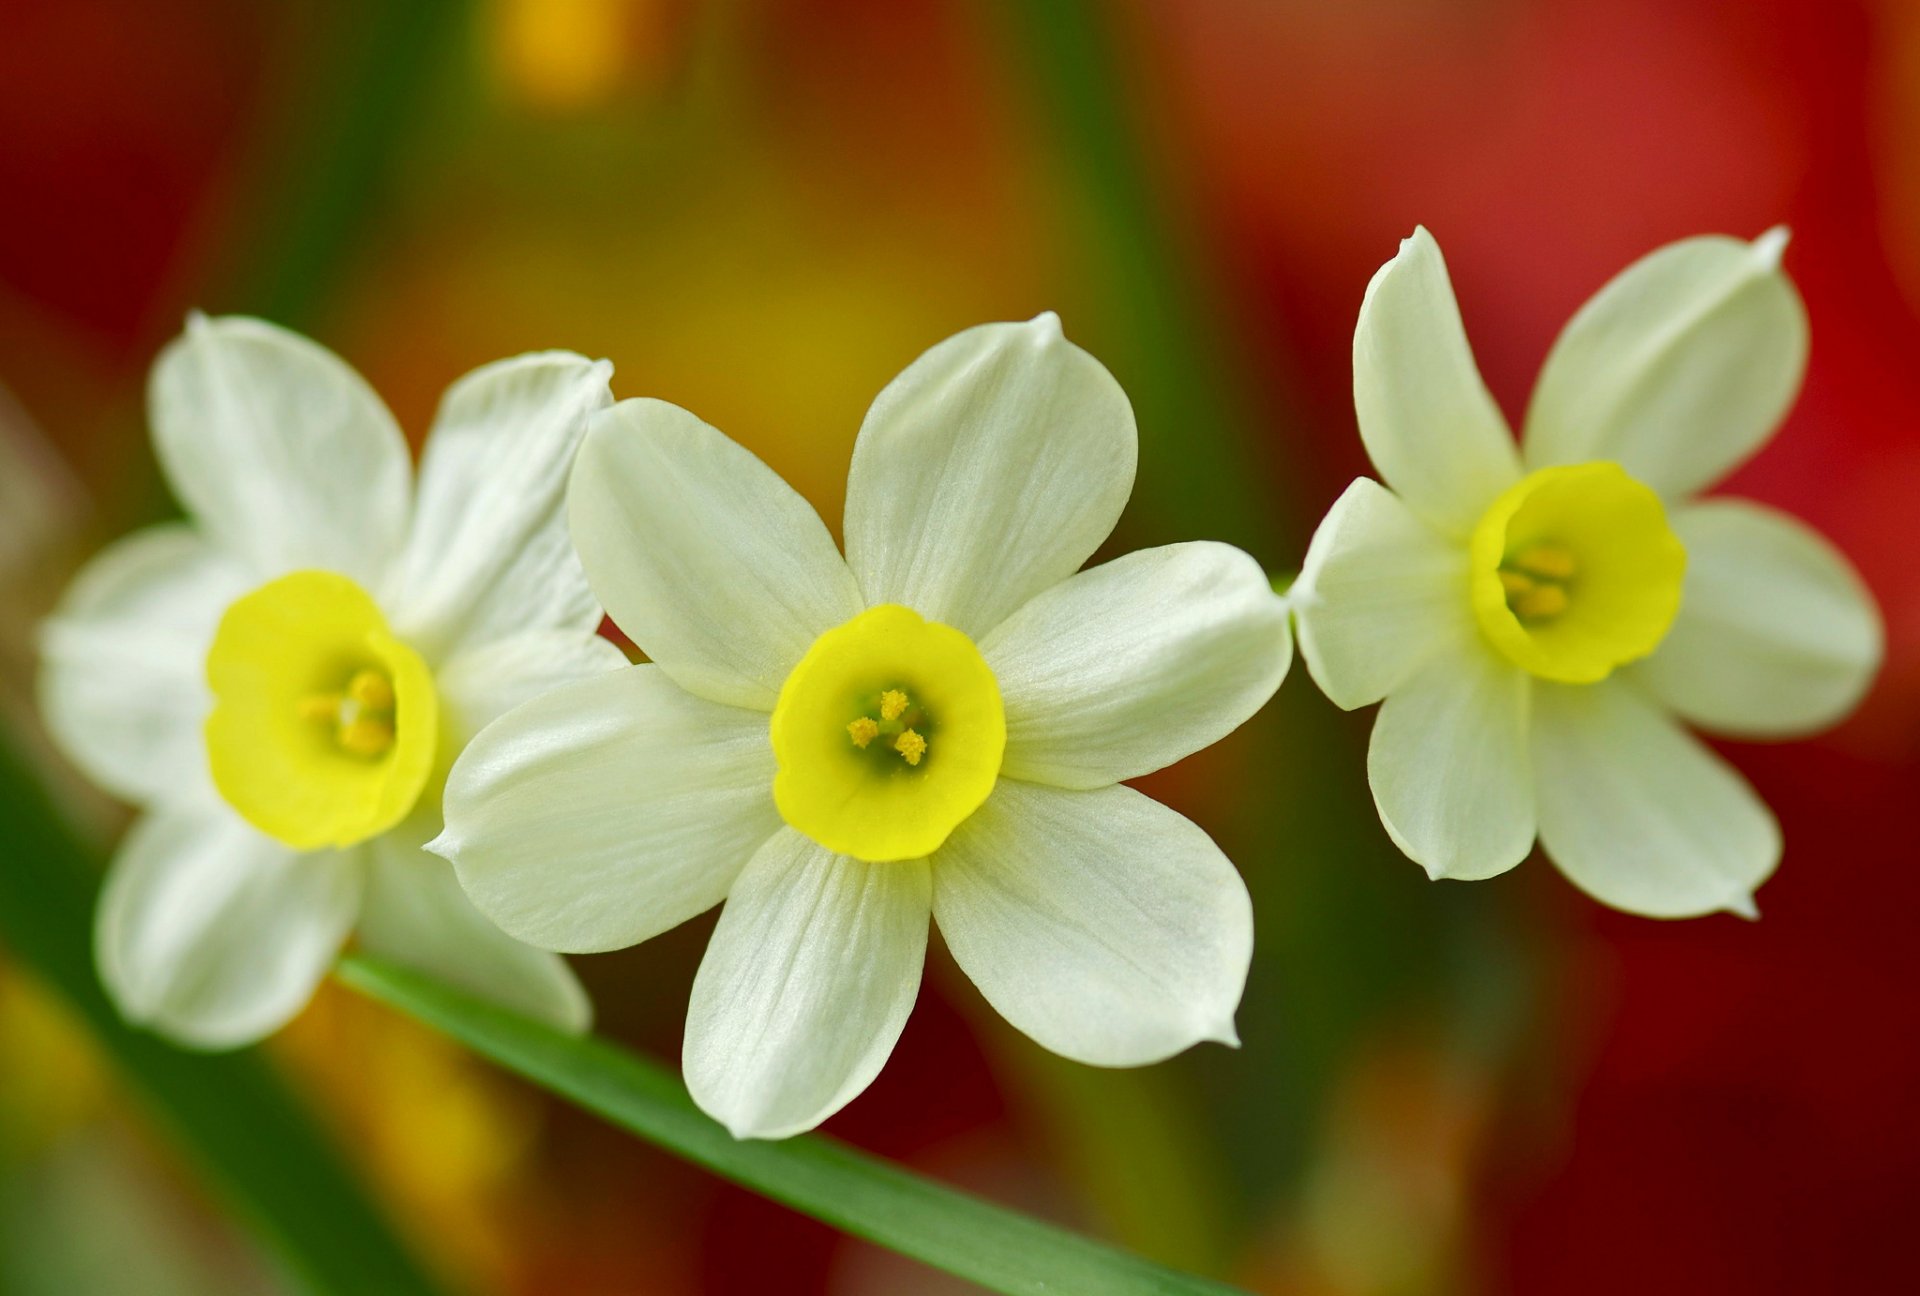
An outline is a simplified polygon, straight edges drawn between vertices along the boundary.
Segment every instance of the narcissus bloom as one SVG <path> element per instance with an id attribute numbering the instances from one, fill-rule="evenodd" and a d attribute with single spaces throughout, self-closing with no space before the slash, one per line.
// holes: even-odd
<path id="1" fill-rule="evenodd" d="M 437 831 L 443 774 L 469 737 L 501 712 L 551 686 L 625 665 L 625 656 L 595 633 L 601 614 L 567 542 L 561 508 L 568 466 L 590 414 L 611 404 L 610 365 L 563 353 L 532 354 L 481 368 L 449 390 L 428 441 L 416 493 L 406 440 L 379 398 L 336 356 L 297 336 L 256 320 L 195 318 L 156 363 L 149 394 L 156 452 L 191 521 L 153 527 L 112 545 L 82 572 L 43 631 L 42 707 L 55 740 L 102 786 L 144 808 L 116 856 L 97 911 L 96 952 L 103 981 L 128 1018 L 205 1048 L 239 1045 L 275 1030 L 304 1004 L 352 930 L 367 948 L 566 1027 L 585 1028 L 590 1006 L 562 960 L 509 939 L 471 908 L 445 863 L 418 848 Z"/>
<path id="2" fill-rule="evenodd" d="M 738 1136 L 780 1137 L 815 1125 L 857 1095 L 881 1069 L 917 997 L 931 915 L 961 966 L 1009 1021 L 1055 1052 L 1096 1065 L 1143 1065 L 1208 1038 L 1230 1042 L 1253 939 L 1248 893 L 1231 864 L 1195 824 L 1119 783 L 1171 763 L 1229 733 L 1269 699 L 1290 661 L 1286 611 L 1251 558 L 1220 543 L 1174 544 L 1078 571 L 1114 526 L 1133 485 L 1137 443 L 1130 405 L 1111 376 L 1044 315 L 1029 323 L 975 327 L 928 351 L 878 396 L 858 436 L 847 490 L 845 559 L 813 509 L 754 456 L 687 412 L 656 400 L 627 400 L 595 418 L 569 488 L 571 530 L 595 592 L 653 663 L 565 688 L 512 711 L 476 739 L 449 776 L 443 852 L 478 907 L 514 936 L 555 950 L 594 951 L 633 945 L 726 901 L 691 994 L 683 1063 L 693 1096 Z"/>
<path id="3" fill-rule="evenodd" d="M 1713 236 L 1673 243 L 1626 269 L 1575 315 L 1547 358 L 1517 447 L 1475 367 L 1440 251 L 1422 228 L 1372 280 L 1353 344 L 1356 407 L 1364 443 L 1385 484 L 1357 479 L 1322 522 L 1292 595 L 1305 662 L 1329 698 L 1347 709 L 1381 701 L 1367 764 L 1377 807 L 1392 840 L 1434 877 L 1487 878 L 1515 866 L 1536 840 L 1573 883 L 1609 905 L 1658 917 L 1753 911 L 1751 893 L 1775 868 L 1782 846 L 1775 819 L 1747 783 L 1681 724 L 1736 737 L 1783 737 L 1833 723 L 1858 701 L 1879 662 L 1883 635 L 1873 601 L 1843 556 L 1799 522 L 1755 503 L 1695 496 L 1755 452 L 1777 426 L 1801 384 L 1808 346 L 1804 307 L 1778 264 L 1787 236 L 1778 229 L 1751 243 Z"/>

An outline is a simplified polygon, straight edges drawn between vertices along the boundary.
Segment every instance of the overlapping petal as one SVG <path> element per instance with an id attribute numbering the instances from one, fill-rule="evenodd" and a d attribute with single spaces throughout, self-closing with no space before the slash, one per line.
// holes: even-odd
<path id="1" fill-rule="evenodd" d="M 407 825 L 369 843 L 366 891 L 357 934 L 365 950 L 422 971 L 450 985 L 563 1030 L 583 1033 L 592 1022 L 592 1005 L 563 957 L 514 941 L 471 905 L 448 862 L 419 848 L 431 829 Z"/>
<path id="2" fill-rule="evenodd" d="M 486 916 L 515 938 L 552 951 L 589 952 L 627 947 L 664 931 L 718 903 L 755 849 L 781 825 L 770 794 L 774 768 L 765 714 L 706 701 L 682 690 L 658 666 L 636 666 L 566 685 L 520 706 L 484 730 L 455 761 L 444 793 L 445 830 L 428 848 L 453 862 L 467 895 Z"/>
<path id="3" fill-rule="evenodd" d="M 488 724 L 511 709 L 564 684 L 628 666 L 626 655 L 613 643 L 588 630 L 532 630 L 457 653 L 440 671 L 435 682 L 439 693 L 443 739 L 450 751 L 456 752 Z"/>
<path id="4" fill-rule="evenodd" d="M 1286 605 L 1273 593 L 1264 572 L 1247 554 L 1221 543 L 1198 542 L 1140 551 L 1078 574 L 1024 604 L 979 645 L 1000 686 L 1008 726 L 1003 775 L 1073 788 L 1094 788 L 1151 772 L 1221 739 L 1263 706 L 1284 678 L 1291 657 Z"/>
<path id="5" fill-rule="evenodd" d="M 157 360 L 149 386 L 150 413 L 156 450 L 172 487 L 208 537 L 264 578 L 306 568 L 333 569 L 375 590 L 402 547 L 408 521 L 411 463 L 405 440 L 380 398 L 337 356 L 305 338 L 256 319 L 194 317 Z"/>
<path id="6" fill-rule="evenodd" d="M 1336 705 L 1349 709 L 1376 702 L 1417 673 L 1436 653 L 1461 643 L 1472 635 L 1466 548 L 1430 528 L 1391 492 L 1368 478 L 1353 481 L 1322 521 L 1313 538 L 1300 576 L 1288 594 L 1297 622 L 1302 654 L 1317 684 Z"/>
<path id="7" fill-rule="evenodd" d="M 1809 732 L 1839 720 L 1855 706 L 1871 681 L 1882 656 L 1884 635 L 1874 600 L 1845 558 L 1819 535 L 1785 514 L 1740 500 L 1713 500 L 1677 509 L 1672 522 L 1689 555 L 1681 612 L 1654 656 L 1634 669 L 1634 676 L 1668 707 L 1701 728 L 1733 735 L 1777 737 Z"/>
<path id="8" fill-rule="evenodd" d="M 687 1084 L 698 1104 L 738 1137 L 778 1138 L 816 1126 L 866 1088 L 888 1057 L 916 1000 L 923 967 L 931 901 L 928 864 L 924 860 L 871 864 L 832 854 L 791 829 L 783 829 L 757 852 L 733 886 L 692 987 L 682 1060 Z"/>
<path id="9" fill-rule="evenodd" d="M 212 546 L 188 525 L 163 523 L 108 546 L 82 570 L 41 632 L 42 667 L 39 688 L 42 715 L 60 748 L 104 788 L 137 803 L 150 802 L 180 791 L 206 764 L 201 729 L 210 701 L 205 681 L 205 656 L 224 608 L 253 582 L 247 569 Z"/>
<path id="10" fill-rule="evenodd" d="M 1075 572 L 1111 532 L 1132 489 L 1137 455 L 1135 420 L 1124 392 L 1098 360 L 1066 340 L 1050 312 L 1024 324 L 991 324 L 964 331 L 928 350 L 879 393 L 863 423 L 851 462 L 845 521 L 848 560 L 869 603 L 897 602 L 979 639 L 1027 600 Z"/>
<path id="11" fill-rule="evenodd" d="M 1582 688 L 1543 684 L 1536 691 L 1532 731 L 1541 844 L 1569 880 L 1605 904 L 1654 917 L 1690 917 L 1722 909 L 1752 915 L 1752 893 L 1773 871 L 1781 853 L 1781 836 L 1772 814 L 1743 778 L 1629 682 L 1617 679 Z"/>
<path id="12" fill-rule="evenodd" d="M 934 916 L 955 958 L 1002 1016 L 1047 1048 L 1094 1065 L 1127 1066 L 1152 1063 L 1207 1039 L 1237 1044 L 1233 1021 L 1249 966 L 1253 941 L 1251 901 L 1237 872 L 1205 833 L 1185 818 L 1128 787 L 1072 792 L 1003 780 L 990 798 L 932 858 Z"/>
<path id="13" fill-rule="evenodd" d="M 1610 459 L 1664 495 L 1682 496 L 1712 485 L 1758 449 L 1778 426 L 1803 381 L 1808 345 L 1808 322 L 1797 291 L 1779 267 L 1787 232 L 1777 228 L 1751 243 L 1720 236 L 1691 238 L 1661 248 L 1621 272 L 1573 317 L 1547 357 L 1527 415 L 1523 448 L 1529 467 Z"/>
<path id="14" fill-rule="evenodd" d="M 1370 282 L 1361 309 L 1353 346 L 1355 407 L 1362 439 L 1380 476 L 1419 517 L 1450 535 L 1465 535 L 1491 500 L 1520 476 L 1513 437 L 1478 372 L 1439 247 L 1425 228 L 1418 228 Z"/>
<path id="15" fill-rule="evenodd" d="M 1435 878 L 1483 879 L 1511 869 L 1529 854 L 1535 834 L 1534 775 L 1527 744 L 1531 679 L 1476 640 L 1437 656 L 1423 671 L 1388 696 L 1377 714 L 1368 753 L 1368 776 L 1382 822 L 1397 846 Z"/>
<path id="16" fill-rule="evenodd" d="M 602 615 L 568 539 L 563 505 L 569 470 L 591 415 L 611 404 L 611 365 L 562 351 L 519 356 L 482 367 L 457 381 L 445 396 L 424 450 L 411 530 L 391 589 L 395 628 L 431 659 L 458 645 L 478 646 L 528 630 L 593 630 Z"/>
<path id="17" fill-rule="evenodd" d="M 571 533 L 593 588 L 618 626 L 682 687 L 716 702 L 771 711 L 787 674 L 819 634 L 863 610 L 860 592 L 826 528 L 809 504 L 751 453 L 685 411 L 656 399 L 623 401 L 597 416 L 578 455 L 568 499 Z"/>
<path id="18" fill-rule="evenodd" d="M 127 1019 L 158 1029 L 177 1040 L 204 1048 L 232 1048 L 270 1034 L 298 1012 L 328 969 L 358 915 L 365 864 L 358 852 L 298 854 L 255 831 L 222 806 L 173 806 L 149 813 L 131 828 L 108 875 L 96 916 L 96 958 L 104 983 Z"/>

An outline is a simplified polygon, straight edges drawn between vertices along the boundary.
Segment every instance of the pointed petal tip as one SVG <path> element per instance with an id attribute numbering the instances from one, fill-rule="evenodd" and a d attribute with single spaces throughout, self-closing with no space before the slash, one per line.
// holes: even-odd
<path id="1" fill-rule="evenodd" d="M 1791 237 L 1791 230 L 1783 224 L 1772 227 L 1754 240 L 1752 246 L 1756 261 L 1767 271 L 1778 269 Z"/>
<path id="2" fill-rule="evenodd" d="M 444 830 L 421 846 L 422 850 L 442 858 L 451 864 L 455 863 L 456 848 L 449 838 L 448 831 Z"/>
<path id="3" fill-rule="evenodd" d="M 1054 342 L 1064 340 L 1063 328 L 1058 314 L 1050 309 L 1041 312 L 1028 321 L 1025 327 L 1033 333 L 1035 341 L 1041 345 L 1048 345 Z"/>
<path id="4" fill-rule="evenodd" d="M 1750 922 L 1757 922 L 1761 916 L 1752 894 L 1742 893 L 1729 900 L 1725 906 L 1725 911 Z"/>
<path id="5" fill-rule="evenodd" d="M 1242 1045 L 1234 1020 L 1230 1015 L 1222 1023 L 1211 1030 L 1203 1037 L 1206 1041 L 1220 1044 L 1233 1049 L 1239 1049 Z"/>

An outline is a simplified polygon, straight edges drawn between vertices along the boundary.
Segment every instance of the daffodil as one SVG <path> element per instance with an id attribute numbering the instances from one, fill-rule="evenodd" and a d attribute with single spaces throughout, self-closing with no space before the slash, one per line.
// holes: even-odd
<path id="1" fill-rule="evenodd" d="M 1291 656 L 1286 611 L 1251 558 L 1221 543 L 1173 544 L 1078 570 L 1114 527 L 1135 478 L 1136 438 L 1131 408 L 1112 376 L 1046 316 L 967 330 L 926 352 L 878 396 L 861 429 L 850 466 L 843 557 L 816 512 L 760 460 L 688 412 L 656 400 L 627 400 L 595 418 L 569 487 L 570 528 L 593 588 L 651 663 L 558 690 L 499 719 L 458 760 L 446 790 L 446 830 L 436 842 L 478 907 L 516 937 L 553 950 L 595 951 L 634 945 L 725 901 L 690 996 L 683 1069 L 695 1099 L 739 1136 L 778 1137 L 811 1127 L 858 1095 L 880 1070 L 916 1001 L 931 917 L 960 966 L 1008 1021 L 1060 1055 L 1103 1066 L 1148 1064 L 1207 1039 L 1231 1042 L 1252 941 L 1249 895 L 1234 868 L 1200 827 L 1122 783 L 1207 746 L 1245 721 L 1277 688 Z"/>
<path id="2" fill-rule="evenodd" d="M 448 391 L 427 443 L 416 492 L 407 442 L 378 396 L 338 358 L 305 339 L 254 319 L 197 317 L 157 361 L 149 391 L 155 451 L 191 520 L 155 526 L 112 545 L 80 573 L 43 632 L 42 709 L 55 740 L 100 785 L 144 809 L 117 852 L 97 910 L 96 955 L 103 981 L 127 1017 L 199 1047 L 230 1047 L 270 1033 L 302 1007 L 351 932 L 368 948 L 567 1027 L 584 1028 L 590 1007 L 562 959 L 508 939 L 470 907 L 445 863 L 418 848 L 439 829 L 439 789 L 455 754 L 484 723 L 546 688 L 625 665 L 624 655 L 595 634 L 601 613 L 566 539 L 562 505 L 567 471 L 590 414 L 611 404 L 610 365 L 559 352 L 521 356 L 476 370 Z"/>
<path id="3" fill-rule="evenodd" d="M 1364 298 L 1354 344 L 1354 392 L 1363 442 L 1385 484 L 1356 479 L 1319 527 L 1293 597 L 1303 656 L 1320 687 L 1342 708 L 1381 703 L 1367 763 L 1379 815 L 1395 844 L 1436 878 L 1488 878 L 1515 866 L 1539 843 L 1568 879 L 1606 904 L 1656 917 L 1753 911 L 1752 892 L 1776 867 L 1782 843 L 1776 820 L 1746 781 L 1684 726 L 1747 739 L 1799 735 L 1838 720 L 1860 699 L 1881 657 L 1882 631 L 1873 601 L 1843 556 L 1801 523 L 1753 502 L 1696 496 L 1760 448 L 1779 424 L 1802 382 L 1809 338 L 1803 306 L 1779 264 L 1787 235 L 1778 229 L 1754 241 L 1699 237 L 1664 247 L 1625 270 L 1577 313 L 1553 347 L 1534 392 L 1518 447 L 1477 373 L 1439 247 L 1422 228 L 1375 277 Z"/>

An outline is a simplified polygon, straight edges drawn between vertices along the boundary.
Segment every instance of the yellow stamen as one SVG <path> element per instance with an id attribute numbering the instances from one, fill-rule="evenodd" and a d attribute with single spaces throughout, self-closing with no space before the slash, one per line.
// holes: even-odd
<path id="1" fill-rule="evenodd" d="M 1515 614 L 1524 620 L 1533 621 L 1549 619 L 1558 616 L 1566 611 L 1569 605 L 1569 597 L 1564 587 L 1550 584 L 1536 586 L 1512 599 L 1510 604 Z"/>
<path id="2" fill-rule="evenodd" d="M 1488 641 L 1507 659 L 1537 677 L 1567 684 L 1590 684 L 1605 679 L 1616 667 L 1651 655 L 1673 624 L 1681 599 L 1687 551 L 1668 523 L 1661 497 L 1614 462 L 1595 462 L 1542 468 L 1521 479 L 1488 506 L 1470 537 L 1470 598 L 1475 618 Z"/>
<path id="3" fill-rule="evenodd" d="M 339 721 L 343 697 L 338 694 L 314 694 L 301 699 L 298 705 L 298 715 L 304 720 L 320 723 L 335 724 Z"/>
<path id="4" fill-rule="evenodd" d="M 852 741 L 857 748 L 865 749 L 879 733 L 879 726 L 872 718 L 863 716 L 850 723 L 847 728 Z"/>
<path id="5" fill-rule="evenodd" d="M 1550 542 L 1542 542 L 1528 547 L 1509 560 L 1512 567 L 1529 575 L 1547 580 L 1564 582 L 1575 574 L 1577 564 L 1574 554 L 1565 546 Z"/>
<path id="6" fill-rule="evenodd" d="M 297 851 L 350 846 L 385 832 L 406 817 L 421 799 L 435 771 L 439 721 L 433 676 L 416 652 L 393 637 L 373 597 L 346 577 L 323 571 L 297 571 L 278 578 L 235 600 L 224 612 L 206 658 L 206 680 L 214 702 L 204 723 L 208 770 L 223 799 L 254 827 Z"/>
<path id="7" fill-rule="evenodd" d="M 822 634 L 787 676 L 770 721 L 769 736 L 778 767 L 773 788 L 775 804 L 785 823 L 830 851 L 872 863 L 923 859 L 935 852 L 954 829 L 986 800 L 998 778 L 1006 746 L 1005 715 L 994 676 L 970 637 L 901 605 L 881 604 Z M 871 725 L 872 736 L 863 751 L 854 741 Z"/>
<path id="8" fill-rule="evenodd" d="M 362 715 L 340 726 L 335 738 L 342 750 L 359 757 L 370 758 L 382 755 L 392 747 L 395 736 L 393 726 L 386 721 Z"/>
<path id="9" fill-rule="evenodd" d="M 362 669 L 353 676 L 347 687 L 347 696 L 365 710 L 381 712 L 391 711 L 395 703 L 395 694 L 390 681 L 381 673 L 372 669 Z"/>

